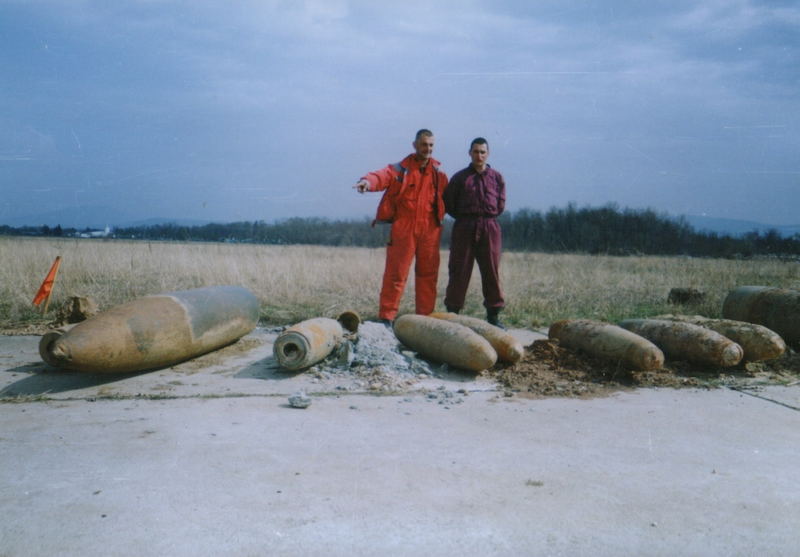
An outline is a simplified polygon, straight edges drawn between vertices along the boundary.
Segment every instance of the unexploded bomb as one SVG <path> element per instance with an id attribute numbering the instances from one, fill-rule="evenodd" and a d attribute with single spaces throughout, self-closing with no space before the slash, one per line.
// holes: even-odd
<path id="1" fill-rule="evenodd" d="M 469 328 L 462 325 L 428 316 L 410 314 L 399 317 L 394 324 L 395 335 L 402 343 L 426 358 L 445 363 L 457 368 L 477 372 L 490 368 L 497 362 L 497 353 L 488 341 Z"/>
<path id="2" fill-rule="evenodd" d="M 662 350 L 667 358 L 677 360 L 684 360 L 696 363 L 718 367 L 729 367 L 738 364 L 743 356 L 743 351 L 740 345 L 712 330 L 690 323 L 653 319 L 630 319 L 619 322 L 620 326 L 641 336 L 651 341 Z"/>
<path id="3" fill-rule="evenodd" d="M 291 371 L 305 369 L 323 360 L 342 342 L 344 333 L 340 322 L 329 318 L 319 317 L 306 320 L 296 324 L 282 332 L 275 341 L 273 347 L 273 353 L 280 366 Z"/>
<path id="4" fill-rule="evenodd" d="M 656 345 L 641 336 L 618 326 L 608 323 L 585 319 L 558 321 L 552 324 L 548 334 L 549 338 L 558 340 L 559 344 L 565 348 L 581 350 L 593 356 L 606 360 L 620 363 L 627 368 L 637 370 L 653 370 L 661 368 L 664 363 L 664 354 Z"/>
<path id="5" fill-rule="evenodd" d="M 521 342 L 499 327 L 494 326 L 479 318 L 446 312 L 429 314 L 432 317 L 456 323 L 468 327 L 488 341 L 496 351 L 499 360 L 507 362 L 514 363 L 520 360 L 524 354 L 524 349 Z"/>
<path id="6" fill-rule="evenodd" d="M 142 297 L 100 313 L 68 329 L 55 330 L 44 335 L 40 341 L 39 350 L 44 361 L 51 365 L 75 371 L 98 373 L 125 373 L 166 367 L 217 349 L 235 341 L 255 328 L 259 315 L 259 302 L 253 293 L 239 286 L 215 286 Z"/>

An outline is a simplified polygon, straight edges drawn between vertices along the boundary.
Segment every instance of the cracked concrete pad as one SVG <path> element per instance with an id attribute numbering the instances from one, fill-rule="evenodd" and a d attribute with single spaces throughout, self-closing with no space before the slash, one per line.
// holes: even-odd
<path id="1" fill-rule="evenodd" d="M 800 455 L 800 412 L 726 389 L 710 391 L 645 389 L 592 400 L 560 399 L 532 400 L 492 393 L 471 393 L 462 404 L 445 406 L 423 395 L 374 396 L 350 394 L 319 396 L 308 410 L 290 409 L 285 398 L 272 396 L 207 399 L 60 401 L 9 403 L 0 406 L 0 554 L 10 557 L 113 555 L 117 556 L 360 555 L 649 555 L 795 555 L 800 537 L 796 464 Z"/>
<path id="2" fill-rule="evenodd" d="M 735 389 L 741 392 L 757 398 L 786 406 L 786 407 L 800 411 L 800 387 L 796 384 L 792 386 L 784 386 L 772 385 L 745 387 Z"/>
<path id="3" fill-rule="evenodd" d="M 317 378 L 312 373 L 281 373 L 271 360 L 270 332 L 258 330 L 228 348 L 165 370 L 119 377 L 88 376 L 45 369 L 38 355 L 38 337 L 0 337 L 0 513 L 0 556 L 189 555 L 510 555 L 794 555 L 800 540 L 800 491 L 796 489 L 800 442 L 800 385 L 744 390 L 645 389 L 592 399 L 529 399 L 496 391 L 491 382 L 452 371 L 417 381 L 405 394 L 376 396 L 346 374 Z M 314 403 L 304 410 L 291 409 L 287 396 L 303 389 Z"/>

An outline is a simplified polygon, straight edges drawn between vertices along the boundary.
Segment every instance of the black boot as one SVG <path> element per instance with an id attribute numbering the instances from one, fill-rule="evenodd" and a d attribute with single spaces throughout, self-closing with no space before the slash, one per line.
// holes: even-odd
<path id="1" fill-rule="evenodd" d="M 500 328 L 505 330 L 506 328 L 499 319 L 498 315 L 501 309 L 502 308 L 488 308 L 487 311 L 487 322 L 492 325 Z"/>
<path id="2" fill-rule="evenodd" d="M 449 306 L 446 306 L 447 313 L 448 312 L 456 314 L 459 314 L 460 310 L 461 309 L 455 309 Z"/>

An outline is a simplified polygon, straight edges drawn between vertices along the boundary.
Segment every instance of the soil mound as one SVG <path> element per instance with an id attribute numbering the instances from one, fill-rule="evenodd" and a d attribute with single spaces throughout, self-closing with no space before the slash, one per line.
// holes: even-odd
<path id="1" fill-rule="evenodd" d="M 791 384 L 800 380 L 800 355 L 793 351 L 788 351 L 783 357 L 767 362 L 753 362 L 726 369 L 704 368 L 685 362 L 670 361 L 661 369 L 653 371 L 631 371 L 615 364 L 580 353 L 567 350 L 559 346 L 557 340 L 536 340 L 526 348 L 526 353 L 522 360 L 514 365 L 498 366 L 489 372 L 496 374 L 497 382 L 508 391 L 515 391 L 535 398 L 554 397 L 587 397 L 604 396 L 614 391 L 640 387 L 668 387 L 672 388 L 693 387 L 715 388 L 720 386 L 739 387 L 768 384 Z"/>

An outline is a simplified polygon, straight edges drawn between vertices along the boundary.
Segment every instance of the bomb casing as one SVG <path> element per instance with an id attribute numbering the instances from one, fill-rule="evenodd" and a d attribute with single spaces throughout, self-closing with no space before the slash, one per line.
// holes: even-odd
<path id="1" fill-rule="evenodd" d="M 743 359 L 747 361 L 759 361 L 775 359 L 783 355 L 786 349 L 786 344 L 779 334 L 762 325 L 730 319 L 716 319 L 695 315 L 673 315 L 669 314 L 655 317 L 657 319 L 688 322 L 710 329 L 728 338 L 741 346 L 744 352 Z"/>
<path id="2" fill-rule="evenodd" d="M 342 342 L 344 335 L 342 324 L 336 320 L 323 317 L 319 317 L 306 320 L 296 324 L 283 331 L 274 342 L 273 353 L 280 366 L 291 371 L 305 369 L 323 360 Z"/>
<path id="3" fill-rule="evenodd" d="M 436 312 L 429 315 L 432 317 L 460 324 L 469 328 L 487 340 L 496 351 L 498 359 L 505 362 L 514 363 L 520 360 L 524 354 L 524 348 L 521 342 L 506 331 L 487 322 L 479 318 L 447 312 Z"/>
<path id="4" fill-rule="evenodd" d="M 722 312 L 724 318 L 758 324 L 764 326 L 780 335 L 786 343 L 795 347 L 800 346 L 800 291 L 796 290 L 761 286 L 743 286 L 730 291 L 724 300 Z"/>
<path id="5" fill-rule="evenodd" d="M 560 346 L 570 349 L 577 349 L 604 360 L 621 363 L 626 368 L 643 371 L 660 369 L 664 363 L 664 354 L 655 344 L 639 335 L 613 324 L 587 319 L 577 319 L 573 320 L 561 320 L 552 324 L 548 333 L 549 338 L 558 340 Z"/>
<path id="6" fill-rule="evenodd" d="M 44 361 L 53 366 L 75 371 L 97 373 L 126 373 L 166 367 L 220 348 L 237 340 L 254 329 L 259 319 L 259 302 L 255 295 L 245 288 L 237 286 L 213 286 L 143 297 L 109 309 L 73 326 L 62 334 L 57 330 L 44 335 L 40 341 L 39 350 Z"/>
<path id="7" fill-rule="evenodd" d="M 717 367 L 728 367 L 736 365 L 742 360 L 743 354 L 742 347 L 726 337 L 712 330 L 691 323 L 654 319 L 629 319 L 619 322 L 620 326 L 641 336 L 651 341 L 662 350 L 667 358 L 675 360 L 684 360 L 699 364 Z"/>
<path id="8" fill-rule="evenodd" d="M 469 371 L 478 372 L 492 367 L 497 362 L 497 353 L 487 340 L 469 328 L 460 324 L 428 316 L 407 314 L 397 318 L 394 323 L 394 333 L 402 343 L 426 358 Z"/>

